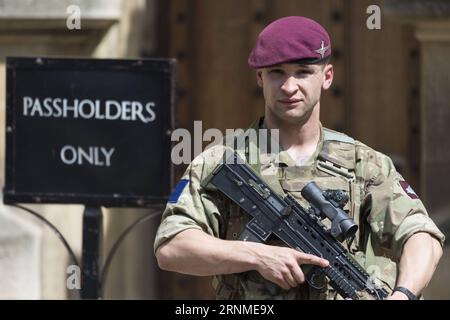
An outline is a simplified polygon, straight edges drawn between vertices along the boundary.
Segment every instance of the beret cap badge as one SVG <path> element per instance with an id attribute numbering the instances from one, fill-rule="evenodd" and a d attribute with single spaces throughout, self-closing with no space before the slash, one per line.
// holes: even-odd
<path id="1" fill-rule="evenodd" d="M 322 57 L 323 59 L 326 52 L 329 48 L 329 46 L 324 46 L 324 42 L 322 39 L 321 43 L 321 47 L 315 50 L 315 52 L 321 55 L 321 59 Z"/>

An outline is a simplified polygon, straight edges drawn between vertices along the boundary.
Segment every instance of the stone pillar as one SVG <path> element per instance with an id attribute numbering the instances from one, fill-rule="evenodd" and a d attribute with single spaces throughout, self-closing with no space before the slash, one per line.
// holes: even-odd
<path id="1" fill-rule="evenodd" d="M 420 145 L 421 154 L 420 171 L 421 197 L 434 221 L 439 225 L 443 223 L 450 218 L 450 199 L 448 195 L 448 185 L 450 181 L 450 92 L 449 88 L 450 80 L 450 2 L 439 0 L 386 0 L 383 13 L 392 20 L 413 25 L 415 29 L 415 36 L 420 44 L 420 66 L 411 65 L 411 68 L 420 68 L 421 78 L 420 96 L 421 140 L 416 142 Z M 448 268 L 450 261 L 450 251 L 447 247 L 432 281 L 425 292 L 426 297 L 438 299 L 450 299 L 450 288 L 446 285 L 450 280 L 450 272 Z"/>
<path id="2" fill-rule="evenodd" d="M 29 0 L 25 1 L 7 0 L 0 0 L 0 168 L 4 165 L 5 75 L 4 60 L 6 56 L 58 56 L 108 58 L 140 58 L 143 52 L 148 55 L 154 53 L 156 44 L 155 20 L 156 16 L 156 0 L 135 0 L 131 1 L 115 0 Z M 73 291 L 68 291 L 66 287 L 66 269 L 69 263 L 69 256 L 57 237 L 44 225 L 38 224 L 36 228 L 43 234 L 38 238 L 39 232 L 29 231 L 28 224 L 33 223 L 34 218 L 23 212 L 13 211 L 24 219 L 6 223 L 2 211 L 13 210 L 9 207 L 3 210 L 0 205 L 0 298 L 22 299 L 56 299 L 77 298 Z M 160 221 L 158 217 L 136 228 L 124 241 L 112 262 L 105 287 L 105 297 L 120 299 L 151 299 L 157 296 L 157 271 L 153 250 L 154 230 Z M 58 228 L 66 238 L 80 260 L 81 254 L 82 221 L 83 205 L 27 205 L 42 214 Z M 138 218 L 151 210 L 121 209 L 104 209 L 104 250 L 108 251 L 122 231 Z M 66 23 L 68 16 L 67 9 L 71 4 L 80 8 L 81 30 L 68 30 Z M 9 255 L 12 249 L 5 244 L 20 245 L 22 250 L 15 250 L 21 254 Z M 28 272 L 28 269 L 12 267 L 24 262 L 35 272 Z M 14 291 L 3 285 L 6 281 L 21 288 Z M 34 289 L 30 291 L 25 284 L 31 282 Z M 4 183 L 3 172 L 0 172 L 0 184 Z"/>
<path id="3" fill-rule="evenodd" d="M 0 299 L 41 299 L 41 283 L 41 245 L 42 233 L 41 226 L 28 218 L 27 214 L 18 209 L 4 206 L 0 206 Z"/>

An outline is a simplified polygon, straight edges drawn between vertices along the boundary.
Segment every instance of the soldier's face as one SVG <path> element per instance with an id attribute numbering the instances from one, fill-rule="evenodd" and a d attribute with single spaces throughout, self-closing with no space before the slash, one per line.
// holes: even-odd
<path id="1" fill-rule="evenodd" d="M 279 120 L 286 121 L 290 123 L 299 123 L 304 121 L 305 117 L 309 116 L 320 101 L 321 91 L 328 89 L 331 85 L 333 77 L 333 68 L 331 64 L 323 65 L 305 65 L 288 63 L 290 64 L 282 64 L 267 68 L 257 70 L 257 78 L 258 84 L 263 90 L 267 112 L 272 116 L 279 118 Z"/>

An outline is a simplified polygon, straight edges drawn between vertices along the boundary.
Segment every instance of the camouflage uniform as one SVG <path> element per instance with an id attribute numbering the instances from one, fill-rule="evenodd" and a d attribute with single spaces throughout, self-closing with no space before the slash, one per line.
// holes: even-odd
<path id="1" fill-rule="evenodd" d="M 354 241 L 344 243 L 351 253 L 381 285 L 390 291 L 395 287 L 397 267 L 405 241 L 416 232 L 423 231 L 431 234 L 443 243 L 444 237 L 429 217 L 422 203 L 394 167 L 390 158 L 343 134 L 321 127 L 321 138 L 315 153 L 304 165 L 298 167 L 286 151 L 281 151 L 276 162 L 274 155 L 260 151 L 257 171 L 273 190 L 283 196 L 287 192 L 296 198 L 300 204 L 307 207 L 307 203 L 300 194 L 301 189 L 313 179 L 321 189 L 343 189 L 350 195 L 350 201 L 344 208 L 360 227 Z M 180 232 L 189 228 L 199 229 L 213 236 L 225 239 L 237 239 L 248 219 L 248 215 L 217 191 L 201 186 L 202 182 L 222 160 L 226 146 L 218 145 L 205 151 L 193 160 L 185 172 L 179 185 L 179 194 L 166 205 L 154 244 L 155 251 L 164 242 Z M 342 298 L 329 286 L 325 286 L 322 290 L 313 289 L 306 283 L 290 290 L 284 290 L 273 283 L 264 279 L 256 270 L 233 275 L 217 275 L 212 282 L 219 299 L 338 299 Z M 268 243 L 274 245 L 284 245 L 274 237 L 269 239 Z"/>

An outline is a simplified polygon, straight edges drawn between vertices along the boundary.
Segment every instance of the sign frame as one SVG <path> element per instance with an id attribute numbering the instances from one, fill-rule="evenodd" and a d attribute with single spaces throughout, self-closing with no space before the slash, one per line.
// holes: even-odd
<path id="1" fill-rule="evenodd" d="M 78 204 L 97 207 L 139 207 L 143 208 L 166 203 L 170 194 L 174 180 L 174 166 L 171 161 L 170 154 L 173 143 L 170 138 L 175 126 L 174 122 L 175 108 L 175 73 L 176 59 L 151 58 L 131 59 L 68 58 L 56 57 L 6 57 L 6 103 L 5 150 L 5 183 L 3 189 L 3 202 L 7 204 L 22 203 L 45 204 Z M 161 169 L 163 176 L 169 180 L 164 195 L 113 194 L 97 194 L 78 192 L 71 193 L 47 192 L 28 192 L 17 189 L 15 184 L 16 180 L 15 164 L 16 152 L 18 147 L 16 143 L 16 112 L 14 108 L 16 89 L 16 71 L 29 69 L 38 70 L 48 70 L 81 71 L 85 70 L 94 71 L 103 70 L 122 71 L 125 67 L 129 70 L 150 71 L 157 71 L 162 73 L 164 80 L 169 86 L 169 93 L 165 98 L 169 101 L 169 105 L 164 107 L 169 109 L 166 113 L 166 119 L 161 123 L 163 135 L 160 139 L 169 139 L 162 150 L 160 163 L 167 163 L 167 167 Z M 13 89 L 7 86 L 14 86 Z"/>

